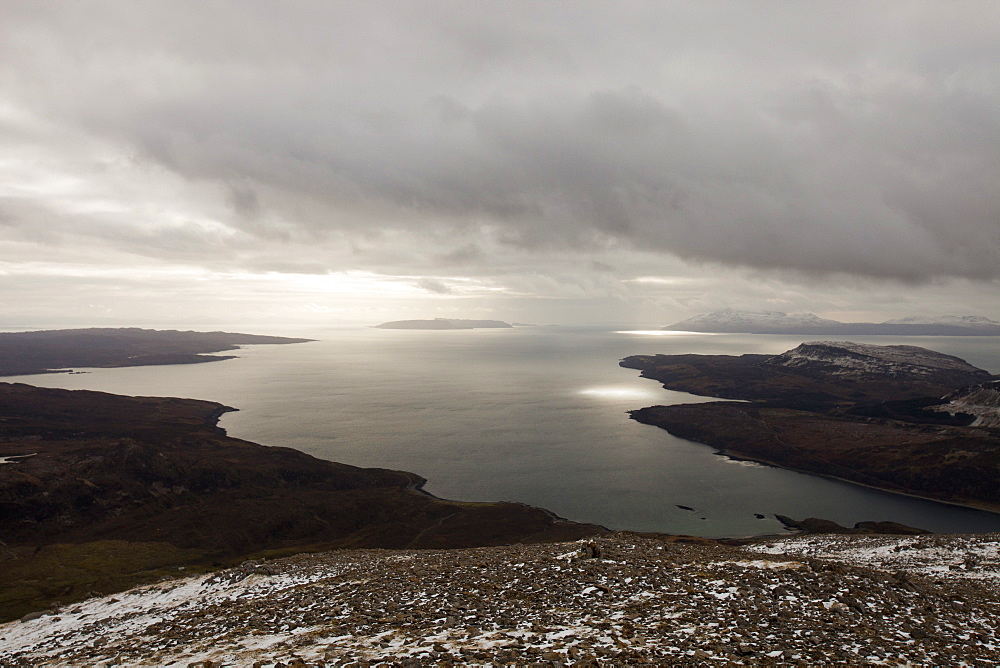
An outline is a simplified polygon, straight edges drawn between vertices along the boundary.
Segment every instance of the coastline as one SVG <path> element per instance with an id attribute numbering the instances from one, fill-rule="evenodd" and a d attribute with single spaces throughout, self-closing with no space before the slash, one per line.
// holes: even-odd
<path id="1" fill-rule="evenodd" d="M 405 491 L 424 497 L 428 497 L 438 502 L 463 506 L 493 506 L 499 504 L 505 504 L 519 506 L 528 510 L 542 513 L 548 517 L 556 524 L 571 526 L 585 526 L 594 527 L 600 530 L 595 535 L 602 533 L 610 533 L 624 530 L 618 529 L 612 529 L 599 524 L 572 520 L 563 517 L 546 508 L 517 501 L 467 501 L 443 498 L 435 495 L 425 489 L 428 480 L 417 474 L 406 471 L 396 471 L 409 477 L 417 479 L 405 487 Z M 664 536 L 674 535 L 654 532 Z"/>
<path id="2" fill-rule="evenodd" d="M 0 332 L 0 376 L 18 376 L 48 373 L 78 373 L 77 368 L 117 368 L 139 366 L 182 365 L 221 361 L 238 358 L 238 355 L 214 354 L 238 350 L 247 345 L 309 343 L 312 339 L 213 331 L 206 332 L 128 328 L 88 328 L 6 332 Z"/>
<path id="3" fill-rule="evenodd" d="M 980 380 L 994 375 L 955 356 L 917 347 L 908 348 L 901 359 L 898 346 L 845 342 L 810 342 L 776 355 L 635 355 L 621 359 L 620 366 L 639 370 L 641 377 L 657 380 L 665 389 L 713 398 L 718 401 L 651 406 L 628 411 L 633 420 L 663 429 L 675 437 L 714 448 L 715 453 L 734 461 L 746 461 L 949 507 L 1000 515 L 1000 500 L 994 480 L 1000 468 L 999 431 L 971 426 L 920 411 L 936 399 L 980 384 Z"/>
<path id="4" fill-rule="evenodd" d="M 708 443 L 678 436 L 663 427 L 659 427 L 677 438 L 715 449 L 715 454 L 737 461 L 748 461 L 802 474 L 820 477 L 886 493 L 962 508 L 1000 515 L 1000 505 L 978 504 L 971 502 L 962 502 L 947 500 L 905 491 L 878 486 L 828 474 L 820 473 L 789 466 L 783 464 L 730 449 L 719 449 Z"/>

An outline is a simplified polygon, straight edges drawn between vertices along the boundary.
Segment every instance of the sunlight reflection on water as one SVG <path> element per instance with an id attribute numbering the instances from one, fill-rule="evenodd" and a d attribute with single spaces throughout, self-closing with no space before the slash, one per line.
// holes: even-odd
<path id="1" fill-rule="evenodd" d="M 652 390 L 623 386 L 619 387 L 613 386 L 603 386 L 599 387 L 592 387 L 580 390 L 577 394 L 588 396 L 592 396 L 607 399 L 633 399 L 656 398 L 658 393 Z"/>
<path id="2" fill-rule="evenodd" d="M 613 332 L 617 334 L 643 335 L 650 336 L 689 336 L 693 335 L 700 336 L 717 336 L 717 333 L 683 331 L 663 330 L 620 330 Z"/>

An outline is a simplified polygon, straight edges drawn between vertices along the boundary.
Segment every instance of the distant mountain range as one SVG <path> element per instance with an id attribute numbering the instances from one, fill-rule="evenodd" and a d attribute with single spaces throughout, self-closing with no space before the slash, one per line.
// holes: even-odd
<path id="1" fill-rule="evenodd" d="M 1000 322 L 980 316 L 952 316 L 930 317 L 913 316 L 876 323 L 847 323 L 822 318 L 810 313 L 788 314 L 776 311 L 764 311 L 760 312 L 731 309 L 727 309 L 695 317 L 661 328 L 670 331 L 685 331 L 715 333 L 732 333 L 806 335 L 919 335 L 942 336 L 1000 336 Z"/>
<path id="2" fill-rule="evenodd" d="M 375 326 L 376 328 L 389 329 L 408 329 L 441 330 L 472 329 L 479 328 L 512 328 L 511 323 L 495 320 L 480 320 L 436 318 L 431 320 L 406 320 L 386 322 Z"/>

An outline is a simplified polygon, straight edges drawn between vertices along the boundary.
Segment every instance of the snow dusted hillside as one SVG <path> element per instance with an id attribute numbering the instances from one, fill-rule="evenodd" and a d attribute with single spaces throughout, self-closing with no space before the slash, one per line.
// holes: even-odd
<path id="1" fill-rule="evenodd" d="M 1000 428 L 1000 380 L 970 387 L 950 393 L 943 398 L 944 404 L 933 407 L 933 409 L 952 413 L 963 413 L 974 415 L 976 419 L 971 426 L 982 427 Z"/>
<path id="2" fill-rule="evenodd" d="M 828 335 L 906 335 L 977 336 L 1000 336 L 1000 323 L 981 316 L 956 316 L 928 317 L 914 316 L 878 323 L 861 322 L 847 323 L 822 318 L 810 313 L 788 314 L 776 311 L 748 311 L 732 309 L 726 309 L 704 315 L 699 315 L 663 328 L 663 330 L 726 333 Z"/>
<path id="3" fill-rule="evenodd" d="M 209 575 L 171 580 L 0 626 L 0 666 L 27 666 L 111 663 L 133 666 L 424 665 L 438 664 L 629 665 L 648 662 L 693 665 L 984 665 L 998 662 L 998 536 L 825 536 L 771 540 L 743 549 L 697 539 L 689 543 L 617 533 L 583 542 L 444 551 L 380 550 L 331 552 L 253 564 Z"/>
<path id="4" fill-rule="evenodd" d="M 893 377 L 910 376 L 927 376 L 943 373 L 968 375 L 968 383 L 972 384 L 976 378 L 988 381 L 991 377 L 989 373 L 970 364 L 959 358 L 916 346 L 900 345 L 885 346 L 844 341 L 815 341 L 804 343 L 791 350 L 767 359 L 763 365 L 813 370 L 836 376 L 889 376 Z"/>
<path id="5" fill-rule="evenodd" d="M 863 566 L 896 573 L 900 572 L 934 578 L 963 579 L 994 587 L 1000 585 L 1000 536 L 993 534 L 959 536 L 937 535 L 905 536 L 865 536 L 815 535 L 787 538 L 762 543 L 750 547 L 751 551 L 773 556 L 815 557 L 855 566 Z"/>

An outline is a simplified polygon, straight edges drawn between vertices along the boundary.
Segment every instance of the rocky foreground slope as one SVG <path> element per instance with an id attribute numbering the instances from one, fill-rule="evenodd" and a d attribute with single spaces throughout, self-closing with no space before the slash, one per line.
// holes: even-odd
<path id="1" fill-rule="evenodd" d="M 524 545 L 457 550 L 377 550 L 337 551 L 248 564 L 218 573 L 170 580 L 0 625 L 0 665 L 18 666 L 118 664 L 159 666 L 428 665 L 438 664 L 629 665 L 649 663 L 680 665 L 989 665 L 1000 663 L 998 583 L 1000 579 L 1000 535 L 958 536 L 801 536 L 732 547 L 705 540 L 615 534 L 572 543 Z"/>

